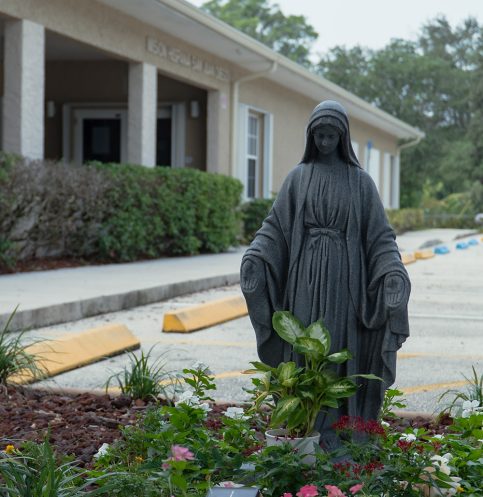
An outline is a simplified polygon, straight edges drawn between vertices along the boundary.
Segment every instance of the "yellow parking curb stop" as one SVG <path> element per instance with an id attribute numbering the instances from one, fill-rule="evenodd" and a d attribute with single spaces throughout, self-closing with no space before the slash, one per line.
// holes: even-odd
<path id="1" fill-rule="evenodd" d="M 435 255 L 433 251 L 428 249 L 429 250 L 420 250 L 415 252 L 415 254 L 414 254 L 416 259 L 428 259 L 434 257 Z"/>
<path id="2" fill-rule="evenodd" d="M 248 314 L 246 303 L 243 297 L 239 296 L 229 297 L 179 310 L 164 315 L 163 332 L 171 332 L 186 333 L 194 331 L 244 316 Z"/>
<path id="3" fill-rule="evenodd" d="M 411 253 L 404 252 L 402 253 L 401 254 L 401 258 L 404 265 L 406 265 L 411 263 L 416 262 L 416 258 L 415 254 L 411 252 Z"/>
<path id="4" fill-rule="evenodd" d="M 26 353 L 36 356 L 38 365 L 47 377 L 53 376 L 97 361 L 126 351 L 135 349 L 140 347 L 140 342 L 124 324 L 110 324 L 73 334 L 68 334 L 56 339 L 41 341 L 25 348 Z M 32 374 L 25 374 L 10 376 L 9 381 L 19 384 L 32 383 Z"/>

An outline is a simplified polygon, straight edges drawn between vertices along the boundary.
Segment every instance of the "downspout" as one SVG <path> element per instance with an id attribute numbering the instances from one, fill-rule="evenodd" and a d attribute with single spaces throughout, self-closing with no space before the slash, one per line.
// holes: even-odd
<path id="1" fill-rule="evenodd" d="M 272 61 L 271 68 L 244 76 L 232 82 L 231 93 L 231 110 L 232 116 L 230 140 L 230 149 L 231 153 L 230 162 L 230 176 L 234 177 L 236 172 L 237 152 L 238 130 L 238 109 L 239 87 L 241 83 L 257 79 L 270 74 L 276 71 L 278 64 L 276 61 Z"/>
<path id="2" fill-rule="evenodd" d="M 407 148 L 414 146 L 415 146 L 420 143 L 420 142 L 425 136 L 423 133 L 422 135 L 415 138 L 415 139 L 405 143 L 397 147 L 398 155 L 400 155 L 400 151 Z"/>

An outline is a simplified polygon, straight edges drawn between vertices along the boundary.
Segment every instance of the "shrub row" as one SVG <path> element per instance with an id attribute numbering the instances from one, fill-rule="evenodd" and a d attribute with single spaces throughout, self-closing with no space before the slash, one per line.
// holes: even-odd
<path id="1" fill-rule="evenodd" d="M 133 165 L 93 164 L 79 167 L 44 161 L 28 162 L 9 158 L 0 162 L 0 263 L 43 257 L 72 257 L 121 261 L 204 252 L 219 252 L 236 243 L 239 235 L 239 206 L 242 187 L 239 181 L 225 176 L 202 172 L 193 169 L 147 168 Z"/>
<path id="2" fill-rule="evenodd" d="M 262 198 L 249 201 L 243 204 L 241 208 L 241 217 L 243 225 L 242 243 L 249 244 L 253 239 L 256 233 L 261 226 L 263 221 L 267 216 L 274 202 L 274 198 L 270 199 L 260 199 Z"/>

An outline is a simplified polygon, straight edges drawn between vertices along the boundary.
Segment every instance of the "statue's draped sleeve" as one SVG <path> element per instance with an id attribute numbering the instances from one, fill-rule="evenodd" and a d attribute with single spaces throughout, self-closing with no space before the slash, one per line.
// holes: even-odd
<path id="1" fill-rule="evenodd" d="M 293 231 L 293 223 L 296 213 L 296 200 L 297 182 L 294 177 L 300 172 L 297 168 L 288 175 L 268 215 L 253 241 L 243 257 L 241 268 L 241 278 L 244 278 L 243 267 L 245 261 L 252 260 L 264 273 L 265 284 L 263 288 L 258 288 L 253 292 L 244 292 L 252 324 L 256 334 L 258 356 L 264 363 L 275 366 L 287 359 L 290 352 L 286 343 L 281 340 L 272 327 L 272 316 L 275 311 L 288 309 L 287 305 L 287 283 L 290 260 Z"/>

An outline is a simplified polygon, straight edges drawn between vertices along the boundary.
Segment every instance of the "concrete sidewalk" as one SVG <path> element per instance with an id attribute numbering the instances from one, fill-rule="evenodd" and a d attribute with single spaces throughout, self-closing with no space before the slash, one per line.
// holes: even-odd
<path id="1" fill-rule="evenodd" d="M 242 256 L 246 247 L 241 247 L 222 254 L 205 255 L 172 258 L 130 263 L 93 266 L 7 275 L 0 275 L 0 328 L 15 308 L 19 306 L 11 327 L 12 330 L 35 328 L 76 320 L 95 315 L 134 307 L 164 300 L 185 294 L 236 283 L 239 281 L 239 269 Z M 437 241 L 450 245 L 449 249 L 454 249 L 454 239 L 466 236 L 472 236 L 472 231 L 449 229 L 447 230 L 426 230 L 407 233 L 398 237 L 398 244 L 401 250 L 408 252 L 422 248 L 428 242 L 434 245 Z"/>

